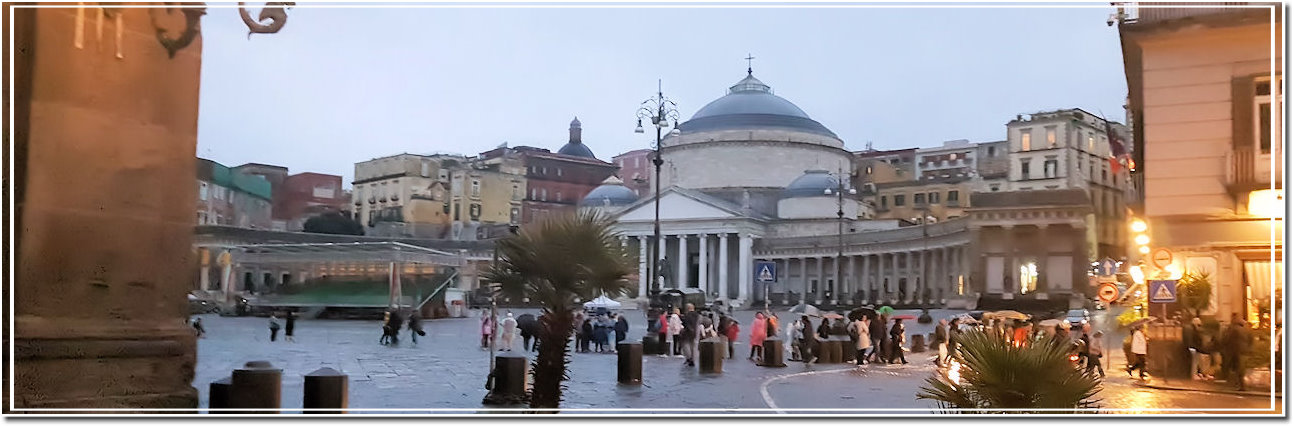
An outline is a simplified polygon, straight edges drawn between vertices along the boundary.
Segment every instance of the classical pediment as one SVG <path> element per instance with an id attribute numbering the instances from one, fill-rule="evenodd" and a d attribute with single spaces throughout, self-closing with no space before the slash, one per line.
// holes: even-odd
<path id="1" fill-rule="evenodd" d="M 748 217 L 741 213 L 739 207 L 733 206 L 721 200 L 671 188 L 662 193 L 660 200 L 660 217 L 662 221 L 684 220 L 729 219 L 743 218 Z M 647 198 L 628 207 L 616 216 L 617 222 L 630 222 L 651 221 L 655 220 L 655 204 L 653 198 Z"/>

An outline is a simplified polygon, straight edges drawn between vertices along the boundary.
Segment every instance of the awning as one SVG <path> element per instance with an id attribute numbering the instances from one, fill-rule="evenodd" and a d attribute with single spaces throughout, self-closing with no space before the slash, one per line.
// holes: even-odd
<path id="1" fill-rule="evenodd" d="M 334 262 L 414 263 L 448 266 L 461 266 L 463 260 L 460 256 L 446 252 L 397 242 L 364 242 L 362 243 L 325 243 L 240 245 L 234 247 L 234 261 L 243 264 L 292 264 Z"/>

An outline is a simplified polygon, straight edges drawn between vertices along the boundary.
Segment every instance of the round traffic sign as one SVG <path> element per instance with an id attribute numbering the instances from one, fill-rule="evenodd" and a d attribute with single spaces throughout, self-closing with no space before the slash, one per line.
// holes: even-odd
<path id="1" fill-rule="evenodd" d="M 1112 283 L 1103 283 L 1098 290 L 1098 296 L 1100 300 L 1106 303 L 1109 303 L 1113 301 L 1118 297 L 1119 291 L 1117 286 Z"/>
<path id="2" fill-rule="evenodd" d="M 1173 262 L 1173 255 L 1171 251 L 1165 248 L 1161 248 L 1154 251 L 1151 258 L 1153 264 L 1160 269 L 1164 269 Z"/>

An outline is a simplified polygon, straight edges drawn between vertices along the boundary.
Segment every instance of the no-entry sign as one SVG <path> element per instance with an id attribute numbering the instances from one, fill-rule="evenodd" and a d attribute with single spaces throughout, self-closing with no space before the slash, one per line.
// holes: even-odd
<path id="1" fill-rule="evenodd" d="M 1154 251 L 1151 258 L 1152 262 L 1157 268 L 1162 269 L 1166 268 L 1173 262 L 1173 254 L 1169 249 L 1161 248 Z"/>
<path id="2" fill-rule="evenodd" d="M 1107 303 L 1113 302 L 1118 296 L 1119 292 L 1118 288 L 1114 283 L 1102 283 L 1098 290 L 1098 296 L 1101 301 Z"/>

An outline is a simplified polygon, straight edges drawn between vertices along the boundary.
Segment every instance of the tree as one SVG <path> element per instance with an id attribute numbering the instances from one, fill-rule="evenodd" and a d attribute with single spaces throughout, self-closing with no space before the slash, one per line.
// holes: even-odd
<path id="1" fill-rule="evenodd" d="M 303 228 L 304 232 L 328 234 L 353 235 L 364 235 L 363 226 L 339 212 L 333 211 L 314 216 L 310 218 L 304 223 Z"/>
<path id="2" fill-rule="evenodd" d="M 498 242 L 499 261 L 485 274 L 489 280 L 500 284 L 502 293 L 515 299 L 527 298 L 540 305 L 538 354 L 532 366 L 534 381 L 530 398 L 531 408 L 556 409 L 561 404 L 562 382 L 567 378 L 568 348 L 574 324 L 574 313 L 581 307 L 580 302 L 593 299 L 604 294 L 610 297 L 624 296 L 629 290 L 628 276 L 636 271 L 631 258 L 611 229 L 611 220 L 596 212 L 583 212 L 553 217 Z"/>
<path id="3" fill-rule="evenodd" d="M 1184 273 L 1177 285 L 1178 295 L 1179 300 L 1182 307 L 1190 312 L 1193 317 L 1198 317 L 1203 310 L 1208 309 L 1212 298 L 1212 284 L 1208 273 L 1197 271 Z"/>
<path id="4" fill-rule="evenodd" d="M 1011 344 L 1005 334 L 991 331 L 972 330 L 960 334 L 953 364 L 947 376 L 936 372 L 921 388 L 916 398 L 935 400 L 942 410 L 957 409 L 963 412 L 980 414 L 991 413 L 1071 413 L 1076 409 L 1091 409 L 1097 401 L 1091 399 L 1100 391 L 1100 379 L 1073 365 L 1069 359 L 1070 344 L 1052 338 L 1038 339 L 1018 347 Z M 1019 411 L 1005 409 L 1024 409 Z"/>

